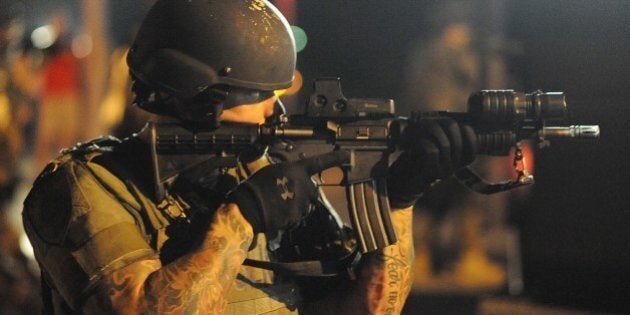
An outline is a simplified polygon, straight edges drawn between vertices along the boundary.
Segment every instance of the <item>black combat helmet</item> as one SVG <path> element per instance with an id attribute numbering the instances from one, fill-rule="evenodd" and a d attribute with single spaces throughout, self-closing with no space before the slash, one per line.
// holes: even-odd
<path id="1" fill-rule="evenodd" d="M 279 11 L 266 0 L 158 0 L 150 10 L 142 24 L 129 53 L 127 60 L 132 76 L 152 89 L 165 92 L 182 100 L 190 99 L 215 86 L 223 86 L 250 91 L 270 91 L 287 88 L 292 84 L 296 60 L 295 42 L 289 24 Z M 160 112 L 149 108 L 145 104 L 144 108 L 150 111 Z"/>

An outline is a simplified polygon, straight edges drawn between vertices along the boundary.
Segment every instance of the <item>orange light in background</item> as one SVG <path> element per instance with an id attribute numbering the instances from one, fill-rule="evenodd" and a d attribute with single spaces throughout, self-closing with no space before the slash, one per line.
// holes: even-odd
<path id="1" fill-rule="evenodd" d="M 286 96 L 293 95 L 299 92 L 302 87 L 303 83 L 303 78 L 301 73 L 296 69 L 294 72 L 294 80 L 292 86 L 286 89 L 280 90 L 276 90 L 275 93 L 278 96 Z"/>
<path id="2" fill-rule="evenodd" d="M 525 169 L 529 174 L 533 174 L 534 170 L 535 155 L 534 152 L 533 145 L 530 141 L 525 141 L 521 143 L 521 149 L 523 156 L 523 160 Z"/>

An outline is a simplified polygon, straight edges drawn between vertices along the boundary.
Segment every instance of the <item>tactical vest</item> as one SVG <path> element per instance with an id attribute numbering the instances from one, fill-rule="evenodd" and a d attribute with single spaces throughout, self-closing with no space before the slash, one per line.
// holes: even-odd
<path id="1" fill-rule="evenodd" d="M 93 246 L 107 250 L 102 251 L 102 255 L 111 257 L 82 257 L 80 248 L 73 250 L 73 258 L 82 261 L 94 260 L 94 268 L 77 272 L 67 266 L 62 266 L 56 269 L 47 268 L 48 262 L 68 258 L 55 257 L 55 248 L 41 226 L 46 226 L 45 218 L 32 217 L 25 220 L 25 226 L 29 235 L 37 235 L 32 241 L 37 253 L 47 253 L 37 257 L 43 268 L 43 278 L 50 288 L 44 288 L 44 294 L 50 292 L 48 307 L 64 313 L 70 312 L 68 305 L 78 308 L 83 303 L 83 299 L 91 293 L 96 282 L 90 280 L 112 271 L 111 268 L 121 267 L 125 265 L 123 261 L 108 266 L 109 270 L 103 270 L 96 261 L 112 261 L 124 254 L 129 259 L 159 254 L 162 261 L 170 261 L 178 257 L 164 257 L 166 245 L 173 240 L 169 233 L 178 224 L 182 224 L 186 214 L 185 206 L 176 197 L 170 197 L 159 203 L 153 201 L 132 178 L 136 177 L 126 167 L 125 162 L 111 158 L 111 150 L 120 144 L 119 140 L 112 138 L 102 138 L 78 146 L 66 152 L 47 167 L 33 186 L 46 185 L 46 180 L 60 168 L 70 164 L 85 171 L 97 183 L 101 193 L 108 195 L 111 199 L 124 207 L 144 236 L 144 240 L 153 248 L 153 253 L 141 252 L 131 255 L 124 253 L 125 243 L 113 247 L 109 238 L 95 235 L 70 236 L 71 239 L 81 239 L 74 242 L 77 246 Z M 243 265 L 229 294 L 226 314 L 288 314 L 297 313 L 296 308 L 300 298 L 297 288 L 292 281 L 284 280 L 268 270 Z M 241 165 L 237 168 L 220 170 L 223 176 L 232 176 L 238 181 L 243 180 L 250 170 L 255 170 L 268 164 L 270 160 L 264 157 L 248 165 Z M 248 253 L 248 259 L 265 262 L 270 260 L 264 233 L 255 236 L 255 246 Z M 37 189 L 33 189 L 25 204 L 25 208 L 44 207 L 47 199 L 37 196 Z M 129 225 L 120 224 L 116 231 L 116 238 L 139 242 L 135 237 L 120 237 L 131 231 Z M 56 289 L 53 279 L 62 279 L 74 285 L 65 285 L 63 290 Z M 66 233 L 73 233 L 72 229 L 68 229 Z M 90 195 L 90 190 L 82 193 Z"/>

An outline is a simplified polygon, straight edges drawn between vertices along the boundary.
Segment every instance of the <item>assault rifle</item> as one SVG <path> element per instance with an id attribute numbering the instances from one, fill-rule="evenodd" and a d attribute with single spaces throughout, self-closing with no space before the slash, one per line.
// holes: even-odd
<path id="1" fill-rule="evenodd" d="M 557 123 L 566 117 L 567 107 L 564 94 L 560 92 L 542 92 L 524 93 L 511 90 L 485 90 L 472 94 L 468 102 L 468 111 L 463 113 L 445 112 L 413 113 L 411 119 L 395 116 L 394 100 L 378 99 L 346 98 L 342 92 L 339 78 L 316 79 L 313 94 L 308 98 L 305 114 L 280 117 L 280 122 L 261 126 L 226 124 L 215 130 L 196 129 L 178 124 L 150 123 L 150 127 L 158 195 L 165 195 L 171 181 L 182 169 L 181 165 L 191 166 L 201 163 L 210 163 L 214 167 L 236 167 L 239 153 L 257 144 L 270 145 L 270 154 L 282 160 L 293 161 L 335 150 L 348 150 L 351 154 L 350 162 L 343 166 L 343 179 L 338 184 L 345 187 L 348 205 L 348 214 L 361 252 L 367 252 L 382 248 L 395 242 L 396 236 L 390 220 L 390 208 L 387 196 L 386 178 L 393 153 L 399 148 L 404 129 L 412 122 L 414 116 L 443 115 L 472 126 L 478 135 L 479 154 L 506 155 L 516 146 L 515 165 L 520 161 L 518 145 L 520 140 L 531 139 L 545 146 L 552 138 L 599 138 L 599 125 L 558 126 Z M 488 183 L 467 167 L 456 172 L 455 176 L 474 191 L 487 194 L 498 192 L 533 183 L 533 177 L 517 167 L 518 177 L 514 180 L 498 183 Z"/>

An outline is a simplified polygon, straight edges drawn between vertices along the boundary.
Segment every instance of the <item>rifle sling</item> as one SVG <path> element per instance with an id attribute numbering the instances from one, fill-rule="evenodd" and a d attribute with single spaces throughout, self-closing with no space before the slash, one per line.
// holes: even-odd
<path id="1" fill-rule="evenodd" d="M 348 275 L 351 279 L 355 279 L 354 271 L 362 255 L 358 250 L 338 260 L 315 260 L 295 262 L 274 262 L 249 259 L 245 259 L 242 265 L 270 270 L 285 276 L 322 277 L 331 277 L 343 275 Z"/>

